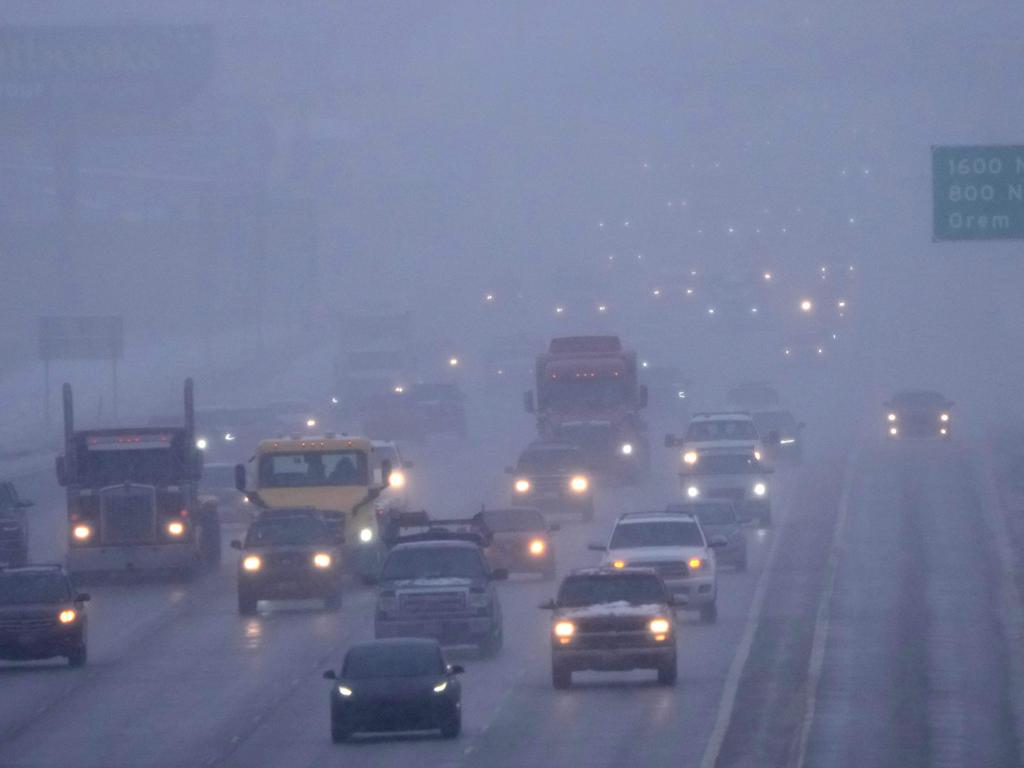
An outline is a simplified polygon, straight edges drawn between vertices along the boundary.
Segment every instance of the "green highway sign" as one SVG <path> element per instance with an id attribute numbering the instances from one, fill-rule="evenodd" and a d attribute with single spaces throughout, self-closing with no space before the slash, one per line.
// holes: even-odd
<path id="1" fill-rule="evenodd" d="M 981 240 L 1024 239 L 1024 146 L 937 146 L 932 148 L 933 200 L 933 236 L 936 241 L 957 240 Z"/>

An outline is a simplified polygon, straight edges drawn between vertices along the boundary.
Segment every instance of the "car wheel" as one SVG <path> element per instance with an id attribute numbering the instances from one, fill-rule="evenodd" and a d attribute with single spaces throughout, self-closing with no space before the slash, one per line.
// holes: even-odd
<path id="1" fill-rule="evenodd" d="M 239 590 L 238 597 L 238 611 L 241 616 L 251 616 L 257 613 L 258 600 L 253 596 Z"/>
<path id="2" fill-rule="evenodd" d="M 677 661 L 674 657 L 670 662 L 664 664 L 657 669 L 657 677 L 659 685 L 668 686 L 675 685 L 678 676 L 677 667 Z"/>
<path id="3" fill-rule="evenodd" d="M 76 668 L 84 666 L 87 661 L 87 647 L 84 643 L 67 656 L 69 666 Z"/>
<path id="4" fill-rule="evenodd" d="M 485 658 L 491 658 L 497 655 L 500 651 L 503 645 L 503 632 L 500 626 L 479 646 L 480 655 Z"/>
<path id="5" fill-rule="evenodd" d="M 440 728 L 441 736 L 446 739 L 452 739 L 456 738 L 460 735 L 462 726 L 461 709 L 447 718 Z"/>
<path id="6" fill-rule="evenodd" d="M 708 624 L 713 623 L 717 620 L 718 611 L 717 610 L 717 601 L 700 606 L 700 620 L 704 623 Z"/>
<path id="7" fill-rule="evenodd" d="M 325 610 L 333 612 L 339 610 L 341 606 L 342 600 L 341 594 L 340 591 L 335 591 L 325 596 L 323 601 Z"/>
<path id="8" fill-rule="evenodd" d="M 331 720 L 331 738 L 333 743 L 342 743 L 348 740 L 352 736 L 353 732 L 351 728 L 341 723 L 334 719 Z"/>
<path id="9" fill-rule="evenodd" d="M 552 662 L 552 684 L 555 689 L 568 689 L 572 683 L 572 671 L 561 664 Z"/>

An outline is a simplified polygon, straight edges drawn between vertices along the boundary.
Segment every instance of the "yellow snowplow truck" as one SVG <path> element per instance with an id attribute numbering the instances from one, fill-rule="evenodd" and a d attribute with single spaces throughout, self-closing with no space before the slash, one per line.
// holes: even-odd
<path id="1" fill-rule="evenodd" d="M 297 436 L 261 440 L 250 463 L 251 473 L 243 463 L 236 466 L 236 485 L 258 509 L 270 509 L 304 507 L 317 509 L 327 522 L 335 527 L 343 542 L 344 568 L 362 579 L 376 577 L 387 550 L 381 532 L 384 522 L 380 519 L 373 503 L 388 486 L 391 472 L 390 462 L 384 462 L 379 482 L 375 482 L 372 442 L 368 438 L 329 434 L 322 436 Z"/>

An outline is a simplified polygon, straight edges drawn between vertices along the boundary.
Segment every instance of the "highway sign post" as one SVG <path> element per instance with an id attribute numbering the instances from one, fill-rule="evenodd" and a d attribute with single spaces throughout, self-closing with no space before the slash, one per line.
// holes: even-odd
<path id="1" fill-rule="evenodd" d="M 39 355 L 44 364 L 44 386 L 45 392 L 44 417 L 47 428 L 50 423 L 50 362 L 56 360 L 109 360 L 111 364 L 112 380 L 112 413 L 116 416 L 118 408 L 118 361 L 123 355 L 123 318 L 119 316 L 53 316 L 40 318 Z"/>
<path id="2" fill-rule="evenodd" d="M 940 241 L 1024 239 L 1024 145 L 999 145 L 995 146 L 936 146 L 932 148 L 933 203 L 933 240 Z"/>

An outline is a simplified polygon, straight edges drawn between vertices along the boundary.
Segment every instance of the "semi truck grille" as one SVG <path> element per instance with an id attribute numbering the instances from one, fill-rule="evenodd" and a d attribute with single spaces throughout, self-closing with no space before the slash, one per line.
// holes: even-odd
<path id="1" fill-rule="evenodd" d="M 102 543 L 112 545 L 150 543 L 155 540 L 155 512 L 154 495 L 152 489 L 136 487 L 119 488 L 104 490 L 101 495 L 102 519 Z"/>
<path id="2" fill-rule="evenodd" d="M 578 630 L 581 634 L 610 632 L 612 633 L 641 631 L 645 630 L 650 619 L 642 616 L 609 616 L 607 617 L 590 617 L 574 620 Z"/>
<path id="3" fill-rule="evenodd" d="M 466 597 L 464 592 L 433 592 L 431 593 L 406 593 L 400 595 L 400 609 L 403 614 L 414 615 L 428 615 L 463 611 L 466 607 Z"/>

